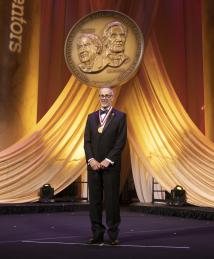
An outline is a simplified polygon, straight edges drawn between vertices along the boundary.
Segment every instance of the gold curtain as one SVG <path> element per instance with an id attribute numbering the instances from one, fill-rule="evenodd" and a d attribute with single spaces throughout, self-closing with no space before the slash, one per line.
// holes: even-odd
<path id="1" fill-rule="evenodd" d="M 137 76 L 123 87 L 116 90 L 115 106 L 128 114 L 128 140 L 130 147 L 130 151 L 133 175 L 138 196 L 141 202 L 146 201 L 151 201 L 151 175 L 155 177 L 162 186 L 168 190 L 173 189 L 178 183 L 186 189 L 189 203 L 201 206 L 214 206 L 214 145 L 198 130 L 185 111 L 176 95 L 164 69 L 154 36 L 152 36 L 146 49 L 142 66 Z M 39 200 L 38 192 L 43 184 L 50 183 L 57 193 L 69 185 L 78 177 L 86 171 L 83 144 L 83 133 L 87 115 L 99 107 L 97 90 L 81 84 L 72 76 L 62 93 L 51 108 L 29 135 L 10 147 L 0 152 L 0 203 L 12 202 L 25 202 Z"/>
<path id="2" fill-rule="evenodd" d="M 95 110 L 98 104 L 95 100 L 96 90 L 91 89 L 81 84 L 72 76 L 67 85 L 62 93 L 50 110 L 36 126 L 32 133 L 15 144 L 0 153 L 0 198 L 1 202 L 25 202 L 38 200 L 38 192 L 42 185 L 49 182 L 54 188 L 56 193 L 60 191 L 70 184 L 80 175 L 85 171 L 85 164 L 83 148 L 83 135 L 84 125 L 88 112 Z"/>
<path id="3" fill-rule="evenodd" d="M 204 84 L 205 104 L 204 108 L 205 112 L 205 132 L 206 136 L 208 136 L 210 140 L 214 141 L 213 119 L 214 117 L 214 89 L 213 85 L 214 79 L 213 69 L 214 61 L 214 50 L 213 52 L 214 46 L 213 26 L 214 6 L 214 2 L 211 0 L 205 0 L 207 1 L 202 1 L 202 7 L 203 18 L 202 22 L 203 28 L 203 56 Z"/>
<path id="4" fill-rule="evenodd" d="M 213 164 L 214 154 L 214 144 L 200 132 L 191 120 L 178 99 L 164 69 L 158 49 L 153 35 L 145 52 L 143 68 L 126 91 L 126 95 L 123 101 L 125 109 L 128 113 L 128 138 L 131 151 L 132 167 L 136 189 L 141 202 L 146 201 L 151 201 L 151 182 L 150 175 L 152 175 L 168 192 L 178 184 L 183 186 L 187 193 L 188 202 L 195 205 L 204 206 L 214 206 L 214 168 Z"/>

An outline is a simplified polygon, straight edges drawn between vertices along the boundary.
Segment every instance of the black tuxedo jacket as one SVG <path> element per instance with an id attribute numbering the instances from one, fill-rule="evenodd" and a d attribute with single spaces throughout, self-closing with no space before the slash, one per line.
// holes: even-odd
<path id="1" fill-rule="evenodd" d="M 126 114 L 113 108 L 108 118 L 102 133 L 97 132 L 100 125 L 99 118 L 99 111 L 89 114 L 86 125 L 85 129 L 84 138 L 84 146 L 86 158 L 86 163 L 91 158 L 95 158 L 99 162 L 107 158 L 115 163 L 109 167 L 113 169 L 115 168 L 120 169 L 121 153 L 126 143 L 127 133 L 126 118 Z M 91 170 L 90 165 L 88 165 L 88 170 Z"/>

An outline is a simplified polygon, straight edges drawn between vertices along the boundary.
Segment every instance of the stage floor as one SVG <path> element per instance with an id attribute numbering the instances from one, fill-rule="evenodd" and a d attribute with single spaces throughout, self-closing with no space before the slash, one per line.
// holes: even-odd
<path id="1" fill-rule="evenodd" d="M 27 258 L 48 259 L 64 259 L 71 258 L 78 259 L 89 258 L 116 259 L 121 258 L 125 259 L 154 258 L 164 259 L 168 258 L 172 259 L 179 258 L 185 259 L 194 258 L 213 258 L 214 223 L 213 221 L 155 215 L 126 211 L 122 209 L 121 214 L 122 221 L 120 228 L 120 245 L 116 247 L 109 246 L 107 243 L 101 246 L 97 245 L 87 245 L 86 242 L 90 236 L 90 225 L 87 211 L 53 213 L 19 214 L 0 215 L 0 258 L 5 259 L 23 259 Z M 105 242 L 109 238 L 105 235 Z"/>
<path id="2" fill-rule="evenodd" d="M 121 206 L 122 210 L 143 213 L 153 214 L 170 216 L 174 216 L 207 220 L 214 220 L 214 208 L 201 207 L 186 205 L 188 206 L 169 206 L 163 203 L 154 203 L 156 204 L 148 203 L 144 203 L 136 202 L 125 206 Z M 0 204 L 0 214 L 13 214 L 34 213 L 42 213 L 65 212 L 71 212 L 84 211 L 88 211 L 89 207 L 88 202 L 83 201 L 81 202 L 54 202 L 44 203 L 38 202 L 32 203 L 10 204 Z"/>

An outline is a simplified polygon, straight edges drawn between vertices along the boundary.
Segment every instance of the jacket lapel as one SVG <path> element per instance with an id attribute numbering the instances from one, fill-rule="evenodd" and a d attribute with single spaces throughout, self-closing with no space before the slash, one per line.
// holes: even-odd
<path id="1" fill-rule="evenodd" d="M 99 120 L 99 111 L 97 111 L 94 113 L 96 126 L 98 127 L 100 123 Z"/>
<path id="2" fill-rule="evenodd" d="M 111 113 L 108 118 L 105 124 L 103 131 L 104 132 L 110 124 L 116 115 L 116 113 L 114 109 L 112 109 Z"/>

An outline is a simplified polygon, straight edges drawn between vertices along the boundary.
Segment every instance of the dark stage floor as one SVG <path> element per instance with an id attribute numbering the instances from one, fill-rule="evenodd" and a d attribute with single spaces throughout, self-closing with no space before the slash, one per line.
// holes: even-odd
<path id="1" fill-rule="evenodd" d="M 202 258 L 206 259 L 213 258 L 214 248 L 214 222 L 212 221 L 177 217 L 144 214 L 140 212 L 133 212 L 122 210 L 121 214 L 122 218 L 120 237 L 120 246 L 114 247 L 104 244 L 103 246 L 95 245 L 86 245 L 85 243 L 90 236 L 90 230 L 88 215 L 87 211 L 66 212 L 56 213 L 18 214 L 0 215 L 0 259 L 23 259 L 27 258 L 50 259 L 58 259 L 71 258 L 76 259 L 91 258 L 112 259 L 116 258 L 133 259 L 149 258 L 170 259 Z"/>
<path id="2" fill-rule="evenodd" d="M 129 204 L 131 205 L 121 206 L 124 210 L 136 212 L 161 215 L 168 216 L 175 216 L 179 217 L 192 218 L 204 220 L 214 220 L 214 208 L 202 207 L 192 206 L 187 204 L 184 206 L 170 206 L 164 203 L 143 203 L 138 202 L 134 203 Z M 35 213 L 42 213 L 65 212 L 71 212 L 84 211 L 88 211 L 89 207 L 88 202 L 83 201 L 81 202 L 42 202 L 44 203 L 39 202 L 12 204 L 0 204 L 0 214 L 14 214 Z"/>

